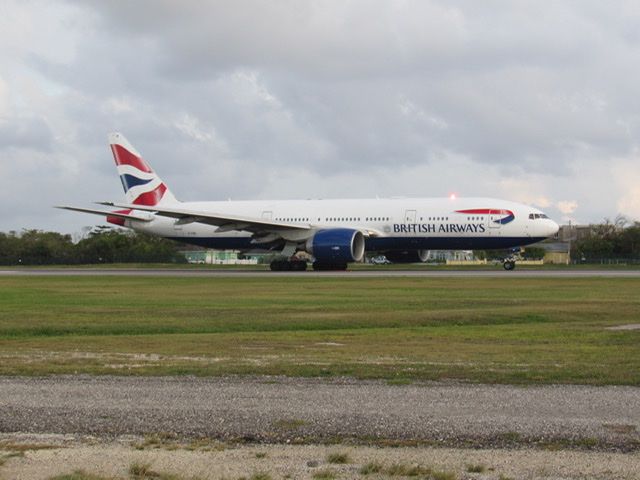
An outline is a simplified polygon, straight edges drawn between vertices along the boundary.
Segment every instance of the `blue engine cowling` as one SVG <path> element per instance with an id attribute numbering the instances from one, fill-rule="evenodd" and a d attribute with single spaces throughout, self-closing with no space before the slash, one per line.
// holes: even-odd
<path id="1" fill-rule="evenodd" d="M 346 228 L 337 228 L 319 231 L 306 242 L 306 250 L 313 255 L 318 262 L 325 263 L 341 263 L 356 262 L 361 261 L 364 255 L 365 245 L 364 235 L 360 231 Z"/>

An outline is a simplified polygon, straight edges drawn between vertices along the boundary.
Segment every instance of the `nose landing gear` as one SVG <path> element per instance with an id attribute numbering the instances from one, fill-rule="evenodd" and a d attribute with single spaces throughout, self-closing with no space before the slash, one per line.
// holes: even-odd
<path id="1" fill-rule="evenodd" d="M 514 270 L 516 265 L 516 260 L 521 259 L 519 253 L 512 253 L 511 255 L 503 259 L 503 268 L 508 271 Z"/>
<path id="2" fill-rule="evenodd" d="M 511 259 L 505 259 L 503 263 L 503 268 L 508 271 L 514 270 L 515 268 L 515 260 Z"/>

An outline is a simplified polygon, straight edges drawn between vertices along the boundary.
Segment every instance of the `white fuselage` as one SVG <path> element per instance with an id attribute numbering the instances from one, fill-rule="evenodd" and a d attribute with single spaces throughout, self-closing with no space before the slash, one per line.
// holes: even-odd
<path id="1" fill-rule="evenodd" d="M 503 200 L 484 198 L 403 198 L 397 199 L 334 200 L 186 202 L 180 203 L 181 208 L 214 214 L 256 218 L 265 220 L 310 226 L 313 231 L 336 228 L 347 228 L 368 232 L 365 248 L 369 251 L 379 251 L 413 249 L 475 249 L 508 248 L 533 243 L 553 235 L 558 231 L 558 225 L 539 210 L 529 206 Z M 212 248 L 246 249 L 260 249 L 261 245 L 251 241 L 251 233 L 241 231 L 219 231 L 218 227 L 197 223 L 182 223 L 170 218 L 157 216 L 150 222 L 127 221 L 126 226 L 142 231 Z M 292 232 L 292 242 L 300 232 Z"/>

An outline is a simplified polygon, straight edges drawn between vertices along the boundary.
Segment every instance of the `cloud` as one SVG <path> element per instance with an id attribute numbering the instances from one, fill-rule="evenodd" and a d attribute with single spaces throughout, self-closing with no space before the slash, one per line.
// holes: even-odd
<path id="1" fill-rule="evenodd" d="M 46 122 L 39 118 L 14 118 L 10 121 L 0 121 L 0 151 L 5 151 L 11 149 L 25 149 L 45 151 L 50 151 L 52 144 L 52 134 L 50 129 Z"/>
<path id="2" fill-rule="evenodd" d="M 617 209 L 616 213 L 625 215 L 637 220 L 640 219 L 640 152 L 636 151 L 628 158 L 619 160 L 614 167 L 614 177 L 618 188 Z"/>
<path id="3" fill-rule="evenodd" d="M 0 118 L 4 118 L 8 115 L 9 105 L 9 99 L 10 97 L 9 92 L 9 88 L 7 84 L 0 75 Z"/>
<path id="4" fill-rule="evenodd" d="M 570 215 L 574 213 L 578 207 L 578 202 L 574 200 L 570 200 L 568 201 L 561 201 L 557 202 L 557 207 L 560 212 L 566 216 Z"/>
<path id="5" fill-rule="evenodd" d="M 572 2 L 380 1 L 196 1 L 142 0 L 135 2 L 8 0 L 0 17 L 0 161 L 6 205 L 12 213 L 1 217 L 0 230 L 25 226 L 77 230 L 95 218 L 48 211 L 46 205 L 118 198 L 121 194 L 105 139 L 107 131 L 121 130 L 183 199 L 349 197 L 384 195 L 438 196 L 454 191 L 466 196 L 502 197 L 538 206 L 555 218 L 575 215 L 580 222 L 597 221 L 622 211 L 638 218 L 637 166 L 640 112 L 639 11 L 635 2 L 621 2 L 614 8 L 595 1 Z M 31 201 L 18 200 L 26 189 L 37 193 Z"/>

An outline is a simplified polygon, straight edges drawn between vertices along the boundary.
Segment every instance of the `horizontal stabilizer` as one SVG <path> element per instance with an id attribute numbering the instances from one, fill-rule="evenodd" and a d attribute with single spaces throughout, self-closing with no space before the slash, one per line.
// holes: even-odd
<path id="1" fill-rule="evenodd" d="M 135 215 L 130 213 L 105 211 L 101 210 L 84 208 L 68 206 L 56 206 L 55 208 L 65 209 L 68 210 L 105 216 L 106 217 L 113 217 L 125 220 L 132 220 L 144 222 L 149 222 L 154 219 L 152 215 L 147 215 L 143 216 L 139 215 Z"/>

